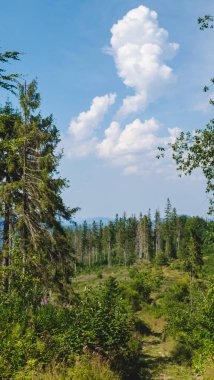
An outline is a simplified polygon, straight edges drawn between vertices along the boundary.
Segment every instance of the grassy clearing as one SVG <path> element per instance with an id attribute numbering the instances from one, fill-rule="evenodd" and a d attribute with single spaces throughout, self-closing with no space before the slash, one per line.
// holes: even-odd
<path id="1" fill-rule="evenodd" d="M 89 287 L 94 288 L 96 287 L 107 279 L 108 277 L 112 276 L 116 278 L 117 278 L 118 282 L 124 282 L 128 280 L 129 278 L 129 269 L 125 267 L 114 267 L 110 268 L 104 268 L 96 272 L 86 273 L 80 274 L 73 278 L 73 285 L 74 289 L 76 292 L 80 292 Z"/>
<path id="2" fill-rule="evenodd" d="M 174 340 L 170 337 L 165 337 L 164 330 L 165 325 L 165 321 L 163 317 L 156 318 L 153 313 L 148 310 L 141 312 L 139 316 L 147 325 L 151 329 L 151 333 L 143 338 L 143 353 L 145 357 L 148 368 L 148 378 L 155 380 L 189 380 L 200 379 L 197 377 L 195 377 L 190 368 L 183 366 L 177 365 L 172 361 L 171 353 L 175 345 Z"/>
<path id="3" fill-rule="evenodd" d="M 214 368 L 213 363 L 208 363 L 204 375 L 199 376 L 190 368 L 184 365 L 179 365 L 174 362 L 172 356 L 172 351 L 175 346 L 175 342 L 170 336 L 166 336 L 165 331 L 166 322 L 162 313 L 161 307 L 159 308 L 160 301 L 166 290 L 170 288 L 174 282 L 189 275 L 170 266 L 159 268 L 162 278 L 160 288 L 152 293 L 152 301 L 150 305 L 144 304 L 141 311 L 136 312 L 136 317 L 141 320 L 148 329 L 147 333 L 142 338 L 142 353 L 147 366 L 145 378 L 142 380 L 210 380 L 214 379 Z M 131 268 L 117 267 L 106 268 L 96 273 L 86 273 L 78 275 L 74 280 L 74 288 L 77 292 L 81 292 L 87 287 L 95 287 L 102 283 L 107 277 L 112 276 L 116 278 L 119 283 L 126 284 L 130 281 L 129 270 Z M 211 270 L 214 266 L 214 254 L 205 258 L 204 270 L 208 276 Z M 103 379 L 101 376 L 96 379 Z M 146 264 L 143 268 L 147 268 Z M 142 265 L 138 268 L 142 269 Z"/>

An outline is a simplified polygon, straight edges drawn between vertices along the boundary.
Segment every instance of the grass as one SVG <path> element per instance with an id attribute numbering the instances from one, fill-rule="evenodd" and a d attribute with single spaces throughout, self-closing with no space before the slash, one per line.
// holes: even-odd
<path id="1" fill-rule="evenodd" d="M 80 274 L 75 277 L 74 276 L 73 283 L 74 291 L 79 292 L 84 291 L 84 289 L 89 287 L 94 288 L 98 286 L 109 277 L 112 276 L 117 278 L 118 282 L 124 282 L 129 279 L 129 269 L 125 267 L 114 267 L 110 268 L 103 268 L 103 270 L 99 270 L 96 274 L 96 272 L 86 273 Z"/>
<path id="2" fill-rule="evenodd" d="M 214 272 L 213 270 L 214 266 L 214 252 L 210 253 L 210 254 L 205 256 L 204 259 L 203 273 L 207 276 L 213 276 Z"/>
<path id="3" fill-rule="evenodd" d="M 54 363 L 43 371 L 40 369 L 31 371 L 27 371 L 24 373 L 17 374 L 15 380 L 78 380 L 120 380 L 120 377 L 110 369 L 109 363 L 101 358 L 97 353 L 89 354 L 85 353 L 85 355 L 77 356 L 73 368 L 67 368 L 63 365 L 55 365 Z"/>
<path id="4" fill-rule="evenodd" d="M 144 380 L 210 380 L 214 379 L 214 367 L 212 362 L 208 364 L 203 376 L 198 375 L 188 366 L 176 364 L 173 360 L 171 352 L 175 346 L 175 342 L 172 337 L 166 336 L 164 329 L 166 324 L 160 304 L 161 298 L 167 289 L 171 287 L 174 282 L 189 275 L 180 270 L 169 266 L 165 266 L 159 269 L 163 278 L 162 282 L 158 290 L 152 293 L 152 301 L 150 305 L 146 304 L 142 306 L 142 310 L 135 313 L 137 318 L 141 320 L 144 325 L 148 327 L 147 331 L 142 338 L 142 354 L 145 359 L 147 368 L 146 371 L 147 374 Z M 112 276 L 116 278 L 118 282 L 127 284 L 130 280 L 129 273 L 130 268 L 124 267 L 113 267 L 111 268 L 104 268 L 96 273 L 95 272 L 79 274 L 74 280 L 74 288 L 77 292 L 81 292 L 87 287 L 95 287 L 102 283 L 107 277 Z M 203 270 L 207 277 L 212 274 L 211 270 L 214 266 L 214 253 L 205 257 Z M 88 378 L 71 378 L 74 380 L 91 380 L 95 378 Z M 139 269 L 145 269 L 149 266 L 145 265 L 139 265 Z M 105 378 L 100 376 L 96 380 L 101 380 Z"/>

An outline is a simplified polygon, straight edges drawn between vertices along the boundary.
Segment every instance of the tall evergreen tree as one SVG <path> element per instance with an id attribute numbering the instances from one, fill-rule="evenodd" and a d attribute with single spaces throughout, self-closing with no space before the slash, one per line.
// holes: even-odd
<path id="1" fill-rule="evenodd" d="M 172 219 L 172 207 L 169 198 L 167 200 L 165 211 L 164 231 L 165 247 L 165 254 L 167 258 L 171 258 L 174 257 L 173 244 L 173 238 Z"/>
<path id="2" fill-rule="evenodd" d="M 18 153 L 16 149 L 14 149 L 13 142 L 16 137 L 18 128 L 20 127 L 21 121 L 21 117 L 19 113 L 13 109 L 11 104 L 7 102 L 5 106 L 0 109 L 0 185 L 0 198 L 1 202 L 0 207 L 0 212 L 2 224 L 2 266 L 4 271 L 3 276 L 3 283 L 5 290 L 8 290 L 10 276 L 8 271 L 11 259 L 12 239 L 13 226 L 16 218 L 14 211 L 14 204 L 17 200 L 17 189 L 16 182 L 20 174 L 20 171 L 17 166 L 18 157 Z"/>
<path id="3" fill-rule="evenodd" d="M 62 291 L 63 282 L 69 281 L 71 274 L 71 260 L 67 260 L 71 250 L 67 244 L 65 231 L 61 224 L 62 219 L 69 220 L 76 209 L 70 209 L 65 206 L 61 197 L 61 191 L 67 185 L 66 181 L 57 175 L 57 168 L 61 155 L 54 152 L 59 141 L 59 133 L 54 125 L 52 116 L 43 119 L 39 113 L 35 114 L 40 104 L 40 96 L 37 90 L 37 84 L 35 80 L 28 84 L 20 85 L 20 94 L 21 116 L 16 116 L 16 124 L 12 123 L 12 118 L 10 114 L 9 138 L 4 137 L 1 141 L 0 147 L 3 151 L 1 165 L 7 174 L 1 177 L 0 192 L 6 208 L 12 210 L 9 217 L 15 220 L 13 224 L 13 248 L 22 254 L 22 268 L 23 274 L 32 273 L 47 287 L 57 284 Z M 6 188 L 7 195 L 12 194 L 7 203 L 3 197 Z M 2 116 L 2 131 L 8 119 Z M 5 213 L 4 219 L 6 235 L 8 220 Z M 16 159 L 15 166 L 12 162 Z"/>
<path id="4" fill-rule="evenodd" d="M 155 225 L 154 229 L 155 243 L 155 253 L 156 257 L 160 252 L 161 248 L 161 225 L 160 212 L 157 210 L 156 209 L 155 216 Z"/>

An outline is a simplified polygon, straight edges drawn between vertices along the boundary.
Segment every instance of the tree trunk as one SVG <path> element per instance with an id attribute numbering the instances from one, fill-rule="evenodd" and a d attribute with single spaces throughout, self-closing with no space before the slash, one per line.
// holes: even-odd
<path id="1" fill-rule="evenodd" d="M 23 259 L 22 257 L 23 265 L 23 275 L 25 272 L 26 263 L 27 251 L 27 228 L 26 224 L 27 208 L 27 200 L 26 181 L 26 141 L 24 144 L 24 149 L 23 156 L 24 154 L 23 171 L 23 183 L 24 181 L 23 190 L 23 232 L 22 230 L 23 238 Z"/>
<path id="2" fill-rule="evenodd" d="M 109 239 L 108 246 L 108 266 L 110 269 L 111 265 L 111 244 Z"/>
<path id="3" fill-rule="evenodd" d="M 3 276 L 3 286 L 5 291 L 7 292 L 9 289 L 9 275 L 8 270 L 10 262 L 10 207 L 7 205 L 5 205 L 5 215 L 3 233 L 3 258 L 2 265 L 4 269 Z"/>
<path id="4" fill-rule="evenodd" d="M 192 314 L 193 308 L 193 296 L 192 292 L 193 282 L 193 273 L 191 268 L 190 273 L 190 311 Z"/>

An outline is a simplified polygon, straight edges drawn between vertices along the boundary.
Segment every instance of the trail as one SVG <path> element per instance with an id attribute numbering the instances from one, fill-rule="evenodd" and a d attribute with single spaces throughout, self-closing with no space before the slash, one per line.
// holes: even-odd
<path id="1" fill-rule="evenodd" d="M 180 366 L 174 363 L 172 359 L 171 352 L 173 348 L 175 343 L 171 337 L 166 337 L 164 330 L 165 322 L 163 318 L 156 318 L 149 313 L 147 312 L 142 314 L 142 320 L 146 323 L 150 330 L 149 334 L 144 336 L 143 341 L 143 351 L 145 359 L 147 366 L 147 372 L 145 380 L 209 380 L 193 373 L 190 368 L 184 366 Z"/>

